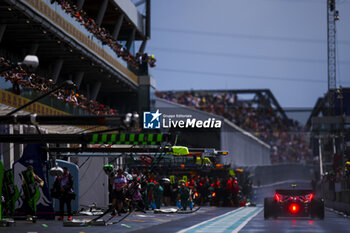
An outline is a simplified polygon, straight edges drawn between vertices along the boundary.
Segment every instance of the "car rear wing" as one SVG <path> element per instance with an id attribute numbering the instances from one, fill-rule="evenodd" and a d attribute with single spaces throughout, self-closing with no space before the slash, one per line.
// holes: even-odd
<path id="1" fill-rule="evenodd" d="M 306 195 L 312 193 L 314 193 L 313 190 L 306 190 L 290 189 L 278 189 L 277 188 L 276 193 L 284 195 L 299 196 Z"/>

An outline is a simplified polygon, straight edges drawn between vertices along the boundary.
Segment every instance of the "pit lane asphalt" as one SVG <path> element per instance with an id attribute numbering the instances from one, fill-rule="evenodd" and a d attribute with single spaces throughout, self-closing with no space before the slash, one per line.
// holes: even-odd
<path id="1" fill-rule="evenodd" d="M 15 226 L 4 228 L 0 228 L 0 232 L 9 233 L 39 233 L 43 232 L 58 233 L 108 233 L 131 232 L 135 233 L 162 232 L 176 232 L 180 231 L 184 233 L 195 232 L 208 232 L 212 233 L 221 232 L 240 232 L 244 233 L 253 232 L 313 232 L 317 233 L 330 232 L 338 232 L 336 233 L 350 232 L 350 219 L 330 211 L 326 211 L 324 220 L 320 220 L 307 218 L 281 218 L 268 220 L 264 220 L 263 215 L 262 206 L 256 206 L 258 207 L 230 208 L 203 207 L 197 212 L 189 214 L 155 214 L 150 211 L 146 214 L 140 213 L 134 213 L 120 223 L 114 225 L 108 226 L 76 227 L 63 227 L 62 222 L 54 221 L 40 220 L 35 224 L 23 221 L 17 221 Z M 116 217 L 114 221 L 120 218 Z"/>
<path id="2" fill-rule="evenodd" d="M 335 233 L 350 233 L 350 218 L 326 210 L 324 220 L 313 219 L 307 218 L 283 218 L 264 220 L 263 215 L 263 211 L 261 212 L 255 217 L 250 221 L 247 224 L 240 232 L 241 233 L 261 232 L 282 233 L 306 232 L 319 233 Z"/>
<path id="3" fill-rule="evenodd" d="M 132 231 L 139 230 L 143 233 L 143 229 L 151 230 L 151 232 L 165 232 L 164 228 L 164 224 L 169 223 L 170 225 L 175 224 L 174 231 L 191 226 L 205 220 L 210 219 L 223 214 L 234 209 L 234 208 L 203 207 L 196 212 L 189 214 L 154 214 L 153 211 L 149 211 L 145 214 L 140 212 L 135 212 L 133 213 L 120 223 L 114 225 L 104 226 L 78 227 L 64 227 L 62 221 L 44 220 L 39 219 L 36 223 L 33 223 L 22 220 L 17 220 L 14 226 L 6 227 L 0 227 L 0 233 L 40 233 L 44 232 L 55 233 L 108 233 L 130 232 Z M 82 216 L 73 218 L 78 219 L 90 219 L 93 217 L 87 216 Z M 110 221 L 116 221 L 125 215 L 123 213 L 121 217 L 116 216 L 116 217 Z M 110 216 L 106 216 L 102 219 L 106 219 Z M 158 231 L 158 225 L 162 226 Z"/>
<path id="4" fill-rule="evenodd" d="M 191 233 L 200 232 L 217 233 L 222 232 L 226 233 L 231 232 L 249 233 L 264 232 L 270 233 L 279 232 L 286 233 L 303 232 L 322 233 L 327 232 L 331 233 L 335 232 L 337 233 L 350 232 L 350 218 L 328 211 L 325 212 L 325 219 L 321 220 L 308 218 L 279 218 L 275 220 L 264 220 L 263 215 L 263 209 L 261 205 L 256 207 L 249 207 L 241 208 L 241 210 L 231 210 L 227 209 L 226 214 L 222 215 L 211 220 L 206 220 L 202 219 L 202 223 L 197 224 L 199 218 L 194 217 L 191 219 L 188 218 L 157 225 L 156 228 L 150 227 L 135 231 L 133 233 L 169 232 Z"/>

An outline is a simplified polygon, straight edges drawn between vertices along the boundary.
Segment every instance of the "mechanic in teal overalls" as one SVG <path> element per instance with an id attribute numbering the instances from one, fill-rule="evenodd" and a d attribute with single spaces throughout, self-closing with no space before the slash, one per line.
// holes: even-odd
<path id="1" fill-rule="evenodd" d="M 154 198 L 157 210 L 158 209 L 160 209 L 162 204 L 163 193 L 163 189 L 158 182 L 157 182 L 154 187 Z"/>

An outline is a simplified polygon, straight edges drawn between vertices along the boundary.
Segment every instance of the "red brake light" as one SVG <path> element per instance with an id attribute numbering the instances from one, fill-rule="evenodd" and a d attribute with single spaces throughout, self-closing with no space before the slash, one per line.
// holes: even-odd
<path id="1" fill-rule="evenodd" d="M 282 195 L 277 193 L 275 195 L 275 200 L 279 202 L 280 201 L 282 201 Z"/>
<path id="2" fill-rule="evenodd" d="M 314 199 L 314 194 L 310 193 L 312 194 L 309 194 L 305 196 L 306 200 L 311 201 L 312 201 L 313 197 Z"/>
<path id="3" fill-rule="evenodd" d="M 291 213 L 295 213 L 299 212 L 299 206 L 296 204 L 294 203 L 290 205 L 289 208 L 289 209 Z"/>

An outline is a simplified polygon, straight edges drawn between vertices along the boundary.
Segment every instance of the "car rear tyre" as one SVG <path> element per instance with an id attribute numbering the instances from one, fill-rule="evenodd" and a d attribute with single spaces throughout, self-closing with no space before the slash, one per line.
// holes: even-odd
<path id="1" fill-rule="evenodd" d="M 324 206 L 324 200 L 322 199 L 316 199 L 312 201 L 311 206 L 311 217 L 314 218 L 318 218 L 322 220 L 324 219 L 324 211 L 325 213 Z"/>
<path id="2" fill-rule="evenodd" d="M 268 200 L 268 198 L 264 198 L 264 218 L 265 220 L 269 218 L 270 216 L 270 210 Z"/>
<path id="3" fill-rule="evenodd" d="M 264 201 L 264 219 L 267 219 L 271 217 L 276 218 L 277 216 L 275 209 L 275 202 L 273 198 L 265 198 Z"/>
<path id="4" fill-rule="evenodd" d="M 322 200 L 321 199 L 319 204 L 321 205 L 319 205 L 318 218 L 322 220 L 324 219 L 325 212 L 324 207 L 324 201 Z"/>

